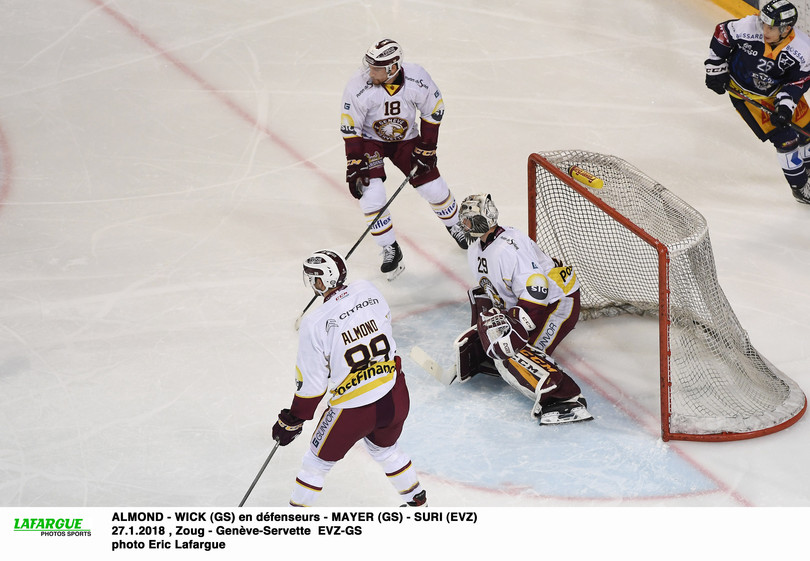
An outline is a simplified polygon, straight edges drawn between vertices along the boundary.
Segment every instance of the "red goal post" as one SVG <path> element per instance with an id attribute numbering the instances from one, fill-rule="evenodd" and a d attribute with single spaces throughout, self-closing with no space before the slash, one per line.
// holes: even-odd
<path id="1" fill-rule="evenodd" d="M 582 310 L 580 320 L 627 313 L 658 318 L 661 431 L 663 440 L 727 441 L 757 437 L 784 429 L 799 420 L 806 409 L 806 397 L 796 383 L 777 369 L 753 348 L 718 284 L 706 221 L 696 210 L 624 160 L 611 156 L 576 150 L 530 154 L 528 161 L 528 205 L 529 234 L 546 252 L 574 266 L 581 284 Z M 603 186 L 597 189 L 572 178 L 569 172 L 575 165 L 586 176 L 591 173 Z"/>

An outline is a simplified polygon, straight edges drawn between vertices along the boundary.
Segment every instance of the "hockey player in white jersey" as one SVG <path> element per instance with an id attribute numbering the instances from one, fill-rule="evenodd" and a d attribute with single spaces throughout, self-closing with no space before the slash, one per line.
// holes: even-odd
<path id="1" fill-rule="evenodd" d="M 515 228 L 501 226 L 497 223 L 498 211 L 490 196 L 485 193 L 468 196 L 461 204 L 460 221 L 469 238 L 468 261 L 470 270 L 479 285 L 468 292 L 472 310 L 471 327 L 456 340 L 457 360 L 457 374 L 463 382 L 479 372 L 496 373 L 534 402 L 532 414 L 542 424 L 553 424 L 593 419 L 579 386 L 550 355 L 578 321 L 580 304 L 579 284 L 572 267 L 563 265 L 548 256 L 527 236 Z"/>
<path id="2" fill-rule="evenodd" d="M 439 128 L 445 109 L 441 93 L 427 71 L 417 64 L 403 62 L 402 48 L 395 40 L 384 39 L 369 47 L 364 58 L 364 67 L 353 75 L 346 86 L 342 98 L 341 133 L 344 140 L 347 163 L 346 179 L 350 192 L 358 201 L 369 223 L 386 204 L 384 159 L 388 158 L 407 177 L 415 167 L 415 174 L 409 182 L 427 202 L 460 247 L 466 249 L 466 239 L 458 226 L 457 203 L 446 182 L 439 172 L 436 154 Z M 380 218 L 371 225 L 371 234 L 383 251 L 382 272 L 392 279 L 402 271 L 402 251 L 397 242 L 390 211 L 386 210 Z"/>
<path id="3" fill-rule="evenodd" d="M 321 250 L 313 253 L 303 264 L 305 278 L 316 294 L 323 297 L 323 305 L 302 320 L 299 332 L 299 346 L 296 364 L 296 390 L 290 407 L 281 411 L 272 431 L 273 438 L 285 447 L 300 434 L 305 421 L 312 419 L 323 397 L 328 394 L 328 406 L 315 429 L 295 482 L 290 501 L 291 506 L 310 506 L 314 504 L 331 469 L 355 443 L 362 440 L 371 457 L 379 463 L 391 483 L 408 506 L 425 506 L 426 498 L 410 459 L 399 447 L 398 440 L 409 411 L 409 395 L 392 330 L 390 309 L 380 292 L 369 281 L 359 280 L 346 285 L 347 270 L 345 260 L 333 250 Z"/>

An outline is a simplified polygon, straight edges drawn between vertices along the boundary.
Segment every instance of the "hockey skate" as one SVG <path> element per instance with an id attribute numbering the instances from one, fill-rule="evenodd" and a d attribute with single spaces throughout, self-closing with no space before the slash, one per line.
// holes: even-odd
<path id="1" fill-rule="evenodd" d="M 468 249 L 468 243 L 467 236 L 463 228 L 459 222 L 451 226 L 446 227 L 448 231 L 453 238 L 461 249 L 466 250 Z"/>
<path id="2" fill-rule="evenodd" d="M 802 187 L 797 189 L 792 187 L 791 188 L 794 197 L 798 202 L 806 204 L 810 204 L 810 180 Z"/>
<path id="3" fill-rule="evenodd" d="M 593 416 L 587 411 L 587 403 L 585 398 L 581 395 L 569 399 L 553 401 L 548 403 L 542 404 L 539 416 L 539 424 L 543 425 L 558 424 L 572 422 L 593 420 Z"/>
<path id="4" fill-rule="evenodd" d="M 403 255 L 397 242 L 393 242 L 393 244 L 383 247 L 383 262 L 380 269 L 382 272 L 386 274 L 389 281 L 393 280 L 404 270 L 404 266 L 402 263 Z"/>
<path id="5" fill-rule="evenodd" d="M 427 507 L 426 491 L 424 490 L 414 496 L 412 500 L 400 506 L 403 507 Z"/>

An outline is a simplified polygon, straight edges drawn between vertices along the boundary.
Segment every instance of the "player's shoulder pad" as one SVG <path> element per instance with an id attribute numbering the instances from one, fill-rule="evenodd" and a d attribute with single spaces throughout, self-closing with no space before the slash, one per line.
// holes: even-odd
<path id="1" fill-rule="evenodd" d="M 545 304 L 549 295 L 549 278 L 539 272 L 529 276 L 526 280 L 525 285 L 526 291 L 528 294 L 534 301 Z"/>
<path id="2" fill-rule="evenodd" d="M 763 41 L 764 38 L 761 26 L 759 24 L 758 16 L 754 15 L 750 15 L 739 19 L 726 22 L 725 26 L 731 39 L 735 40 L 754 41 Z"/>
<path id="3" fill-rule="evenodd" d="M 576 273 L 571 265 L 554 267 L 549 273 L 549 278 L 558 285 L 565 294 L 571 293 L 577 281 Z"/>
<path id="4" fill-rule="evenodd" d="M 344 97 L 351 97 L 352 100 L 355 100 L 367 92 L 372 90 L 373 86 L 369 78 L 368 71 L 363 69 L 358 69 L 351 77 L 347 83 Z"/>
<path id="5" fill-rule="evenodd" d="M 410 84 L 423 92 L 429 92 L 433 89 L 438 90 L 429 73 L 421 65 L 405 62 L 407 63 L 403 63 L 403 71 L 406 84 Z"/>
<path id="6" fill-rule="evenodd" d="M 808 71 L 810 68 L 810 37 L 806 34 L 797 28 L 794 28 L 795 35 L 793 40 L 787 46 L 786 51 L 799 62 L 800 66 L 803 71 Z"/>

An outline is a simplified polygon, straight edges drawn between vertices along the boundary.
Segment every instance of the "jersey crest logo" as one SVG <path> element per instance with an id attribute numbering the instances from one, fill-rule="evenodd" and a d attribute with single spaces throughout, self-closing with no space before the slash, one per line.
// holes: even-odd
<path id="1" fill-rule="evenodd" d="M 500 309 L 505 309 L 505 303 L 498 293 L 492 282 L 485 276 L 482 276 L 479 281 L 479 284 L 484 290 L 489 297 L 492 302 L 494 306 Z"/>
<path id="2" fill-rule="evenodd" d="M 774 81 L 771 77 L 766 74 L 762 73 L 755 73 L 751 75 L 751 76 L 756 88 L 761 91 L 767 91 L 771 89 L 774 85 Z"/>
<path id="3" fill-rule="evenodd" d="M 384 140 L 390 142 L 403 140 L 409 127 L 408 122 L 403 119 L 396 117 L 389 117 L 374 122 L 373 127 L 378 136 Z"/>

